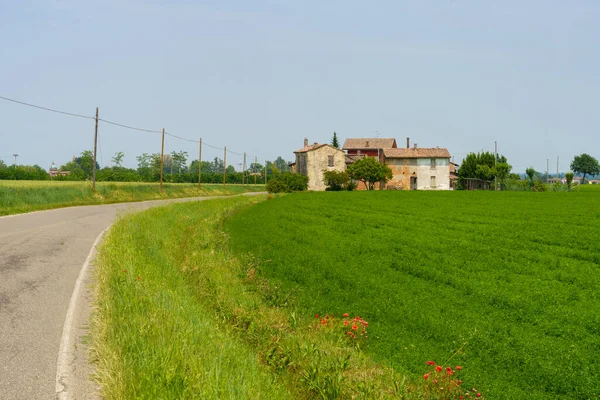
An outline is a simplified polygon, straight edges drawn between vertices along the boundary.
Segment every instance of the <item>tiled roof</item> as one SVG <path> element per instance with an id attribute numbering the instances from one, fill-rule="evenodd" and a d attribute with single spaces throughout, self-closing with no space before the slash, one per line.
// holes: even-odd
<path id="1" fill-rule="evenodd" d="M 360 159 L 365 157 L 365 155 L 350 155 L 346 154 L 345 159 L 345 163 L 348 164 L 352 164 L 356 161 Z"/>
<path id="2" fill-rule="evenodd" d="M 341 152 L 343 150 L 334 147 L 329 144 L 316 144 L 318 143 L 311 145 L 298 150 L 294 151 L 294 153 L 300 153 L 312 151 L 320 148 L 326 146 L 332 147 Z"/>
<path id="3" fill-rule="evenodd" d="M 384 149 L 384 154 L 386 158 L 451 158 L 449 151 L 445 148 L 394 148 L 392 149 Z"/>
<path id="4" fill-rule="evenodd" d="M 394 148 L 396 147 L 396 143 L 395 139 L 391 138 L 355 138 L 353 139 L 346 139 L 343 146 L 343 150 L 352 149 L 373 149 Z"/>

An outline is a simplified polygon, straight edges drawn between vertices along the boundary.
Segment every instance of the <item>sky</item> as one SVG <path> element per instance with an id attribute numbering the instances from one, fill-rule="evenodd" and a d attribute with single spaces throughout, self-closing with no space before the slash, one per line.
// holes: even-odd
<path id="1" fill-rule="evenodd" d="M 494 141 L 517 173 L 531 166 L 540 171 L 556 171 L 557 156 L 561 173 L 568 169 L 574 156 L 585 152 L 600 159 L 600 1 L 514 0 L 495 1 L 479 0 L 312 1 L 254 0 L 219 1 L 165 0 L 0 0 L 0 96 L 72 113 L 93 116 L 98 106 L 100 118 L 131 126 L 171 133 L 193 141 L 165 137 L 165 152 L 187 151 L 191 158 L 198 158 L 198 139 L 216 149 L 204 145 L 202 159 L 223 158 L 223 146 L 235 152 L 227 154 L 227 164 L 240 168 L 244 152 L 262 162 L 281 156 L 290 161 L 306 136 L 310 142 L 329 143 L 335 130 L 340 139 L 364 137 L 393 137 L 403 147 L 408 137 L 420 147 L 446 147 L 458 163 L 470 152 L 494 151 Z M 61 165 L 93 146 L 94 121 L 35 109 L 0 99 L 0 159 L 11 165 L 18 153 L 17 164 Z M 135 167 L 137 154 L 161 152 L 161 134 L 130 130 L 100 122 L 98 162 L 105 167 L 117 151 L 125 152 L 125 166 Z"/>

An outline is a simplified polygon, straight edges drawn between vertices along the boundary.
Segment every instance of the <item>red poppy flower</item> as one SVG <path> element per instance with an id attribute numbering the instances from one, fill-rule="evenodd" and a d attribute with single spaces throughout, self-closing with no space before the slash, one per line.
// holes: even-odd
<path id="1" fill-rule="evenodd" d="M 481 397 L 481 393 L 477 393 L 476 395 L 477 397 Z"/>
<path id="2" fill-rule="evenodd" d="M 435 362 L 431 361 L 427 361 L 427 363 L 426 364 L 431 366 L 435 365 Z"/>
<path id="3" fill-rule="evenodd" d="M 346 320 L 344 320 L 344 325 L 347 326 L 348 326 L 349 322 Z"/>
<path id="4" fill-rule="evenodd" d="M 343 316 L 343 317 L 347 317 L 350 315 L 348 313 L 344 313 Z"/>
<path id="5" fill-rule="evenodd" d="M 439 372 L 442 371 L 442 367 L 438 365 L 435 369 L 437 369 L 435 370 Z"/>
<path id="6" fill-rule="evenodd" d="M 430 374 L 425 373 L 427 374 L 424 374 L 423 379 L 428 379 L 429 375 Z"/>
<path id="7" fill-rule="evenodd" d="M 452 368 L 448 367 L 446 369 L 447 374 L 450 375 L 454 374 L 454 370 L 453 372 Z"/>
<path id="8" fill-rule="evenodd" d="M 355 332 L 358 328 L 358 326 L 356 325 L 352 325 L 352 330 L 355 330 Z"/>
<path id="9" fill-rule="evenodd" d="M 456 366 L 456 369 L 460 371 L 461 369 L 462 371 L 462 366 Z"/>
<path id="10" fill-rule="evenodd" d="M 319 314 L 315 314 L 315 318 L 318 319 L 319 319 Z"/>

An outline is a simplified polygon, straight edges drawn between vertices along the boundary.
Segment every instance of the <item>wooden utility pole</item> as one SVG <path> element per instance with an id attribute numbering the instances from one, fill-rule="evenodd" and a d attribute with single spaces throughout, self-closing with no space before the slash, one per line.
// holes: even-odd
<path id="1" fill-rule="evenodd" d="M 165 130 L 163 127 L 162 132 L 162 142 L 161 151 L 160 170 L 160 189 L 162 193 L 163 187 L 163 173 L 164 153 L 164 142 Z"/>
<path id="2" fill-rule="evenodd" d="M 96 169 L 97 147 L 98 125 L 98 118 L 99 112 L 98 107 L 96 107 L 95 126 L 94 150 L 93 165 L 92 184 L 92 188 L 94 192 L 96 189 Z"/>
<path id="3" fill-rule="evenodd" d="M 257 158 L 256 156 L 255 158 L 255 162 L 253 167 L 254 177 L 254 182 L 255 180 L 254 184 L 256 185 L 257 181 L 256 174 Z"/>
<path id="4" fill-rule="evenodd" d="M 494 145 L 495 153 L 494 151 L 495 161 L 495 167 L 496 171 L 495 176 L 495 188 L 496 192 L 498 190 L 497 183 L 497 157 L 497 143 L 495 140 Z"/>
<path id="5" fill-rule="evenodd" d="M 265 186 L 267 183 L 267 160 L 265 160 L 264 172 L 265 174 Z"/>
<path id="6" fill-rule="evenodd" d="M 548 183 L 549 177 L 549 158 L 547 158 L 547 168 L 546 179 L 546 183 Z"/>
<path id="7" fill-rule="evenodd" d="M 556 177 L 558 180 L 559 176 L 559 156 L 557 156 L 556 171 Z"/>
<path id="8" fill-rule="evenodd" d="M 202 138 L 200 138 L 199 147 L 199 155 L 198 174 L 198 188 L 202 187 L 201 186 L 201 178 L 202 160 Z"/>
<path id="9" fill-rule="evenodd" d="M 227 151 L 226 150 L 226 146 L 224 146 L 224 159 L 223 166 L 224 164 L 223 179 L 223 183 L 225 186 L 226 182 L 226 171 L 227 167 L 226 160 L 226 155 Z"/>
<path id="10" fill-rule="evenodd" d="M 246 154 L 244 151 L 244 156 L 242 172 L 242 184 L 245 184 L 246 182 Z"/>

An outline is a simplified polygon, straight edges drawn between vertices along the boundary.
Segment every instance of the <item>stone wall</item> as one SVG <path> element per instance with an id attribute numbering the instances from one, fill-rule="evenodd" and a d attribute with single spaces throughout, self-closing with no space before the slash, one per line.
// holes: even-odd
<path id="1" fill-rule="evenodd" d="M 450 186 L 450 175 L 449 160 L 441 158 L 436 160 L 435 168 L 431 168 L 431 159 L 422 158 L 418 159 L 387 159 L 386 162 L 392 171 L 393 177 L 386 185 L 387 189 L 410 190 L 410 180 L 411 176 L 416 177 L 417 181 L 417 190 L 449 190 Z M 435 185 L 433 188 L 431 176 L 435 176 Z"/>
<path id="2" fill-rule="evenodd" d="M 329 146 L 323 146 L 317 149 L 307 152 L 307 175 L 309 179 L 308 186 L 308 190 L 317 191 L 324 191 L 326 187 L 323 180 L 323 172 L 332 170 L 339 171 L 346 171 L 345 154 L 342 150 Z M 329 167 L 329 157 L 331 154 L 334 158 L 334 163 L 333 167 Z"/>

